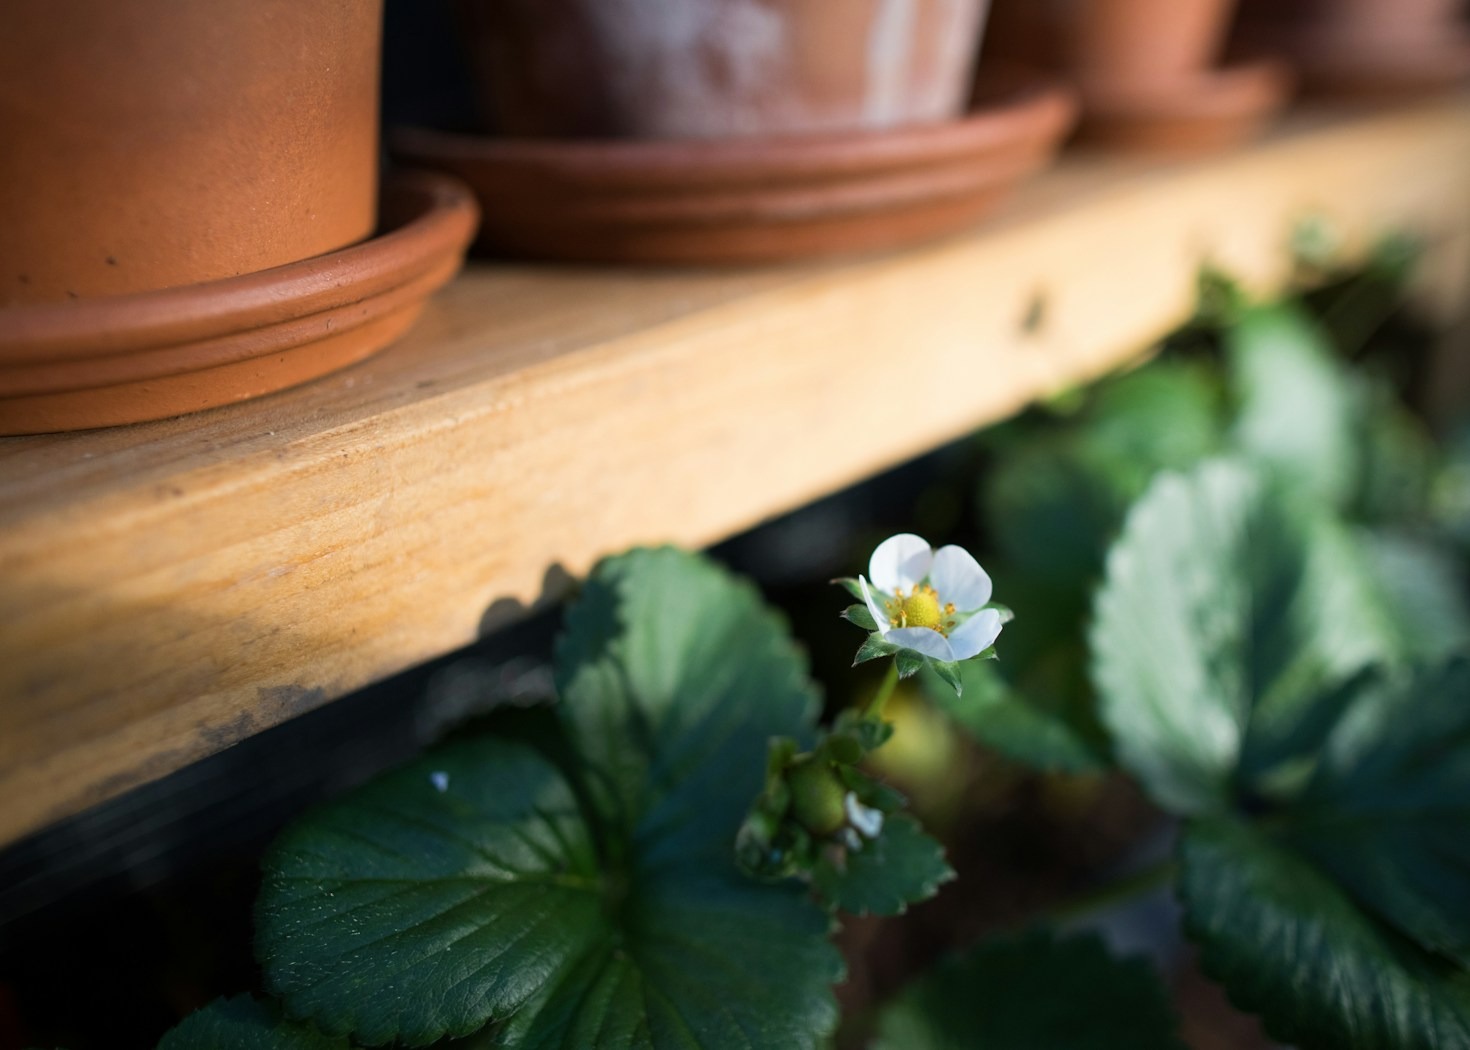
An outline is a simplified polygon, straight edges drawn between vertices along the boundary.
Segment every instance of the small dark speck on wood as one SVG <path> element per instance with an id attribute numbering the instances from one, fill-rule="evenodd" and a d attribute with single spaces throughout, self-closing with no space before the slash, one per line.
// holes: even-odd
<path id="1" fill-rule="evenodd" d="M 1043 291 L 1037 290 L 1029 299 L 1024 313 L 1021 320 L 1021 331 L 1028 336 L 1038 335 L 1045 326 L 1049 310 L 1048 295 Z"/>

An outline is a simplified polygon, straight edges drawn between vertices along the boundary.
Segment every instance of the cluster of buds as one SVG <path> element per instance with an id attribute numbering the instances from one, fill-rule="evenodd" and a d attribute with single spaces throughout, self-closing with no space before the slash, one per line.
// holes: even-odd
<path id="1" fill-rule="evenodd" d="M 840 861 L 847 851 L 858 851 L 881 834 L 886 815 L 902 807 L 902 796 L 860 771 L 862 758 L 889 738 L 891 725 L 846 711 L 811 751 L 799 752 L 797 742 L 785 737 L 773 741 L 769 747 L 765 786 L 737 836 L 737 859 L 747 873 L 763 878 L 781 878 L 809 873 L 821 859 Z"/>

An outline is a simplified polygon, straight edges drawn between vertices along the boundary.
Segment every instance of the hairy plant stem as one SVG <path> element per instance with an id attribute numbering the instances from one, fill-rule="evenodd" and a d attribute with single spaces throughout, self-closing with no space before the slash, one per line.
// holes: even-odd
<path id="1" fill-rule="evenodd" d="M 891 696 L 899 680 L 899 676 L 896 659 L 889 662 L 886 674 L 864 712 L 865 717 L 881 719 L 887 702 Z"/>
<path id="2" fill-rule="evenodd" d="M 1058 925 L 1095 914 L 1117 905 L 1134 899 L 1172 881 L 1177 873 L 1177 862 L 1171 857 L 1133 873 L 1123 876 L 1049 908 L 1034 917 L 1034 921 L 1050 925 Z"/>

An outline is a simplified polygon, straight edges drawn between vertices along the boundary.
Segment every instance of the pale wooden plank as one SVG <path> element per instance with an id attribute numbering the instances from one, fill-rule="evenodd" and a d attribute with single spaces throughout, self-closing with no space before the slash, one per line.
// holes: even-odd
<path id="1" fill-rule="evenodd" d="M 1266 292 L 1288 279 L 1288 235 L 1302 216 L 1323 215 L 1354 254 L 1387 230 L 1410 229 L 1432 238 L 1436 258 L 1463 259 L 1470 242 L 1470 104 L 1461 98 L 1387 113 L 1313 118 L 1230 158 L 1180 165 L 1079 157 L 1028 189 L 982 229 L 906 253 L 837 265 L 732 273 L 635 273 L 477 265 L 437 300 L 409 339 L 375 360 L 305 388 L 202 416 L 87 434 L 0 440 L 0 843 L 365 684 L 474 640 L 492 602 L 537 603 L 551 567 L 581 574 L 598 555 L 644 541 L 705 545 L 1009 414 L 1039 394 L 1118 366 L 1189 314 L 1197 266 L 1209 260 Z M 1035 331 L 1022 321 L 1044 305 Z"/>

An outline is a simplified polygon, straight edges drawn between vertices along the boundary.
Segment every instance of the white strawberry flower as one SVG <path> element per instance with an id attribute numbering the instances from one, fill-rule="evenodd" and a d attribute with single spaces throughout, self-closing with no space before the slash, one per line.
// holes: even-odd
<path id="1" fill-rule="evenodd" d="M 871 581 L 859 575 L 858 582 L 865 603 L 882 638 L 890 644 L 942 662 L 964 661 L 985 652 L 995 641 L 1005 623 L 1000 610 L 987 607 L 992 595 L 992 582 L 975 558 L 961 547 L 950 545 L 934 550 L 924 539 L 912 534 L 898 534 L 882 542 L 872 554 L 869 566 Z"/>

